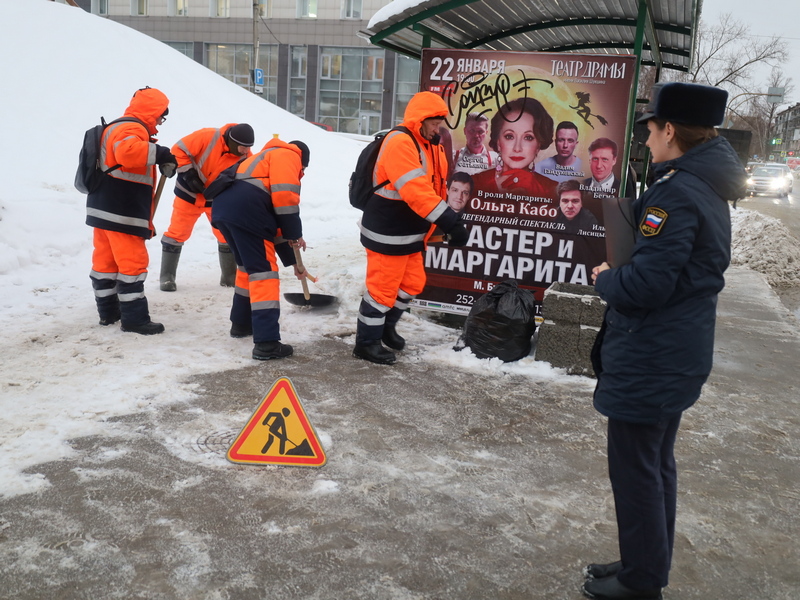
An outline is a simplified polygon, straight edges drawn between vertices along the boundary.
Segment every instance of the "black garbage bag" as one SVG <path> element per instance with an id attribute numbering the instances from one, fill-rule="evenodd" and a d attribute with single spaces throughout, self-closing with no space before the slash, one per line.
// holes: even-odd
<path id="1" fill-rule="evenodd" d="M 472 350 L 474 354 L 480 358 L 498 357 L 505 362 L 512 362 L 527 356 L 531 350 L 531 340 L 536 328 L 534 295 L 530 291 L 519 288 L 516 280 L 508 280 L 499 284 L 478 299 L 472 308 L 465 322 L 462 338 L 464 344 Z"/>

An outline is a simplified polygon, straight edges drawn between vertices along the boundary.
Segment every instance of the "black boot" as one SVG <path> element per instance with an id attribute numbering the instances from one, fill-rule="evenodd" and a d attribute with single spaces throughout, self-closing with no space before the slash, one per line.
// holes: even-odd
<path id="1" fill-rule="evenodd" d="M 181 246 L 176 246 L 162 242 L 162 253 L 160 277 L 160 290 L 169 292 L 176 291 L 177 287 L 175 282 L 178 263 L 180 258 Z"/>
<path id="2" fill-rule="evenodd" d="M 113 311 L 100 317 L 99 324 L 103 326 L 107 326 L 119 322 L 121 318 L 121 313 L 118 307 L 117 307 L 116 311 Z"/>
<path id="3" fill-rule="evenodd" d="M 283 344 L 279 341 L 273 341 L 269 342 L 255 343 L 253 351 L 252 358 L 258 360 L 262 360 L 279 359 L 291 356 L 293 354 L 293 350 L 292 346 Z"/>
<path id="4" fill-rule="evenodd" d="M 393 350 L 402 351 L 405 346 L 405 339 L 397 333 L 395 325 L 386 323 L 383 330 L 382 341 L 385 345 Z"/>
<path id="5" fill-rule="evenodd" d="M 622 561 L 616 561 L 615 562 L 603 564 L 593 563 L 586 566 L 583 571 L 585 578 L 590 579 L 598 579 L 611 576 L 612 575 L 616 575 L 622 570 Z"/>
<path id="6" fill-rule="evenodd" d="M 219 260 L 221 272 L 220 285 L 224 287 L 235 287 L 237 267 L 234 255 L 231 250 L 229 244 L 218 244 L 218 250 Z"/>
<path id="7" fill-rule="evenodd" d="M 395 363 L 396 357 L 394 353 L 384 348 L 379 340 L 371 343 L 356 343 L 353 352 L 354 357 L 378 364 L 390 365 Z"/>
<path id="8" fill-rule="evenodd" d="M 626 586 L 619 581 L 616 575 L 612 575 L 607 577 L 599 579 L 589 579 L 583 584 L 582 591 L 585 596 L 597 600 L 662 600 L 662 596 L 661 589 L 658 588 L 650 590 L 634 590 Z"/>
<path id="9" fill-rule="evenodd" d="M 133 325 L 127 324 L 123 321 L 121 325 L 121 330 L 124 332 L 132 332 L 144 335 L 151 335 L 163 333 L 165 329 L 163 324 L 150 321 L 140 324 Z"/>
<path id="10" fill-rule="evenodd" d="M 253 332 L 252 325 L 252 321 L 244 325 L 232 323 L 230 331 L 230 336 L 234 338 L 243 338 L 247 337 L 252 336 Z"/>

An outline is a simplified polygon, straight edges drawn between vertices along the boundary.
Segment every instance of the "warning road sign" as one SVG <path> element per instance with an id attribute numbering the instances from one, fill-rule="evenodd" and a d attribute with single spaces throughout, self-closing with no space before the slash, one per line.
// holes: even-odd
<path id="1" fill-rule="evenodd" d="M 227 457 L 231 462 L 245 464 L 264 464 L 320 467 L 326 463 L 326 457 L 319 441 L 303 409 L 298 396 L 288 378 L 281 378 L 274 384 L 243 429 L 228 450 Z"/>

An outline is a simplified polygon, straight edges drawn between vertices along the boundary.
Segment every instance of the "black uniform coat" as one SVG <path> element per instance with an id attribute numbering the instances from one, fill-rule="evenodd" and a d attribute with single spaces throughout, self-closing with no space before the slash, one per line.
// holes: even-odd
<path id="1" fill-rule="evenodd" d="M 745 174 L 738 157 L 724 138 L 718 137 L 692 149 L 676 160 L 654 165 L 657 181 L 634 204 L 636 240 L 631 263 L 599 273 L 595 289 L 608 304 L 604 335 L 600 349 L 602 366 L 594 396 L 594 406 L 604 416 L 630 422 L 651 423 L 677 415 L 695 402 L 711 370 L 717 296 L 724 286 L 723 274 L 730 261 L 731 224 L 728 201 L 742 196 Z"/>

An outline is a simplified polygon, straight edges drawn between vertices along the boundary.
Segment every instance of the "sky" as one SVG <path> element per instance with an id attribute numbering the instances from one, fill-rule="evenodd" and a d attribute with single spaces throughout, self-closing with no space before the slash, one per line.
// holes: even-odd
<path id="1" fill-rule="evenodd" d="M 796 0 L 768 0 L 764 2 L 749 0 L 703 0 L 703 8 L 701 18 L 708 24 L 713 26 L 718 23 L 720 14 L 730 13 L 735 19 L 748 25 L 754 40 L 765 41 L 773 36 L 780 36 L 787 42 L 789 53 L 789 60 L 781 66 L 785 76 L 792 78 L 795 88 L 793 94 L 785 98 L 785 102 L 778 107 L 783 108 L 800 101 L 800 28 L 797 23 L 800 18 L 800 2 Z M 759 76 L 755 83 L 766 82 L 769 75 L 769 67 L 758 71 Z"/>
<path id="2" fill-rule="evenodd" d="M 157 235 L 147 243 L 151 258 L 150 276 L 144 284 L 153 320 L 165 324 L 165 334 L 144 337 L 99 325 L 89 278 L 92 229 L 85 225 L 85 197 L 72 186 L 82 134 L 103 116 L 108 120 L 121 116 L 135 90 L 147 85 L 161 89 L 170 99 L 170 114 L 159 134 L 159 143 L 170 146 L 193 130 L 233 122 L 249 122 L 254 128 L 258 150 L 276 133 L 284 140 L 302 139 L 311 147 L 311 160 L 302 183 L 301 211 L 308 248 L 303 258 L 309 272 L 319 278 L 310 291 L 337 296 L 337 309 L 322 313 L 283 304 L 281 327 L 284 342 L 309 350 L 320 336 L 333 336 L 353 345 L 358 306 L 363 290 L 365 260 L 356 225 L 360 214 L 347 203 L 347 181 L 364 142 L 321 130 L 234 85 L 158 41 L 116 23 L 68 6 L 44 0 L 0 0 L 0 56 L 0 79 L 5 83 L 0 105 L 6 135 L 0 153 L 3 176 L 0 203 L 0 496 L 33 492 L 49 484 L 42 475 L 22 473 L 27 467 L 71 455 L 68 439 L 109 432 L 112 418 L 194 398 L 197 390 L 184 382 L 189 376 L 251 366 L 252 340 L 230 338 L 228 319 L 232 290 L 220 287 L 217 247 L 207 222 L 201 218 L 184 248 L 177 275 L 178 292 L 159 291 L 160 235 L 168 225 L 172 205 L 171 183 L 166 186 L 155 220 Z M 411 342 L 400 360 L 423 361 L 496 377 L 515 375 L 535 381 L 567 381 L 590 390 L 594 380 L 571 376 L 530 356 L 514 363 L 478 359 L 468 351 L 454 352 L 459 331 L 441 326 L 420 310 L 403 317 L 402 332 Z M 762 272 L 772 269 L 770 249 L 778 260 L 800 262 L 800 247 L 787 242 L 780 223 L 740 209 L 735 216 L 736 228 L 750 237 L 739 238 L 743 250 L 761 249 L 739 261 L 760 260 Z M 300 286 L 289 269 L 282 269 L 283 291 L 300 292 Z M 326 445 L 325 423 L 314 423 L 322 442 Z"/>

